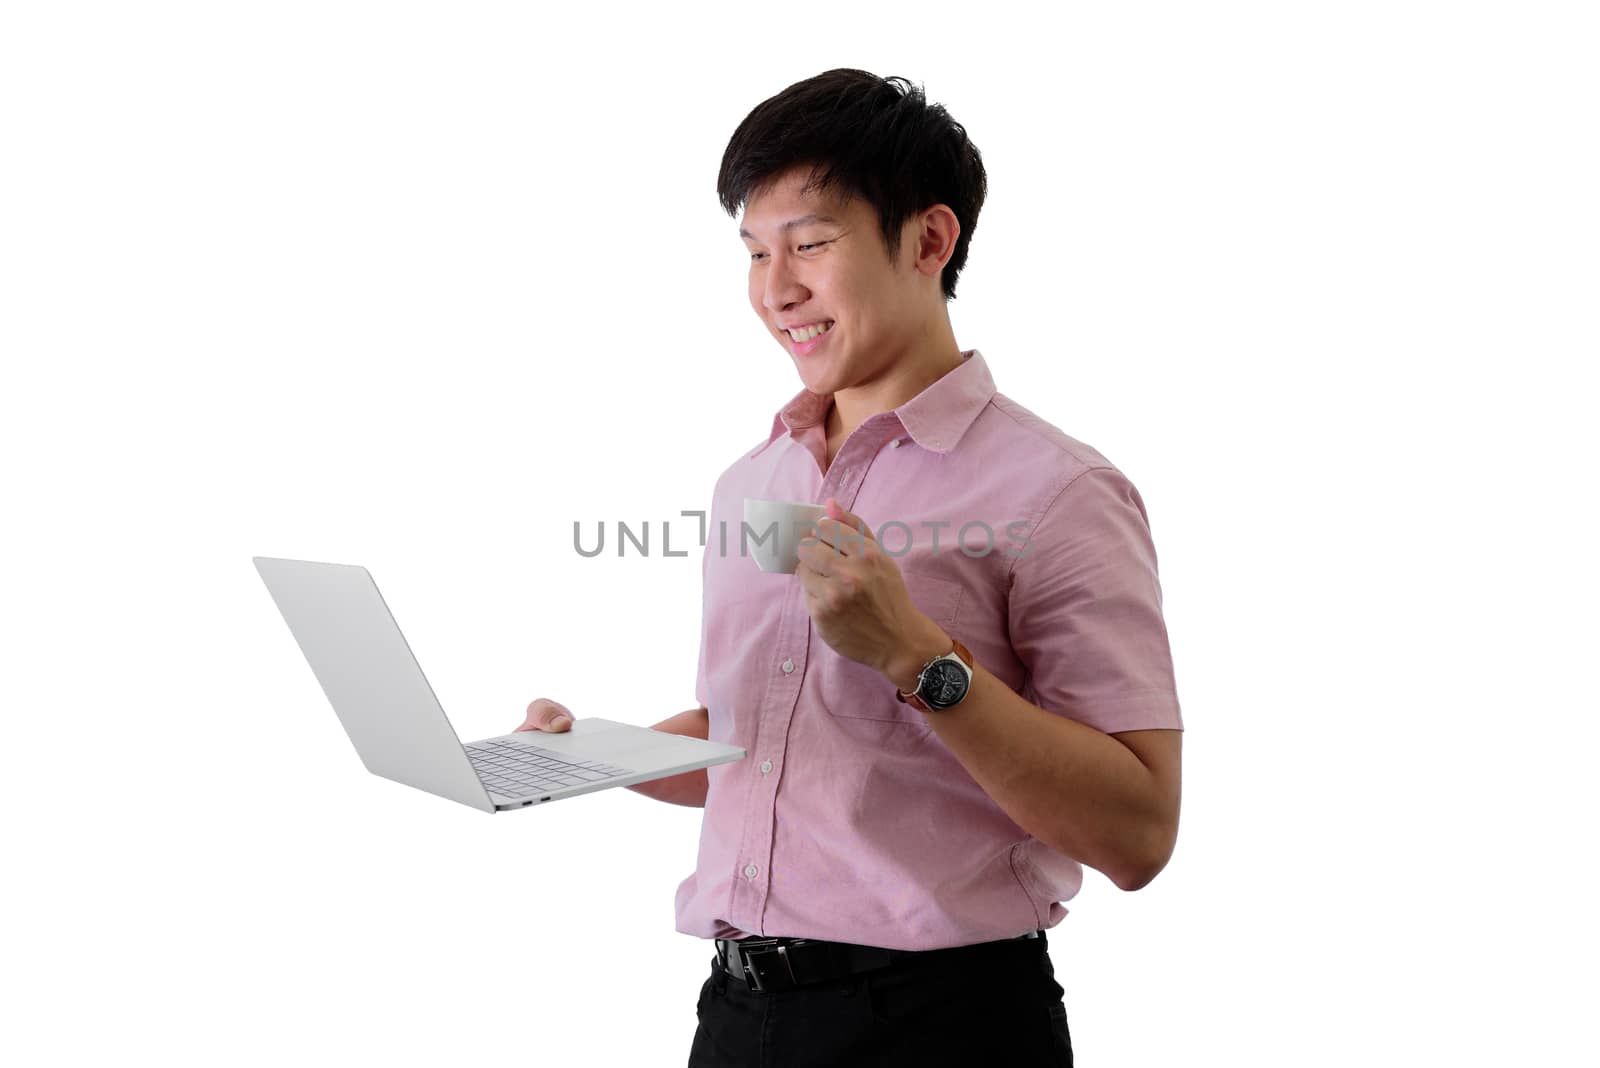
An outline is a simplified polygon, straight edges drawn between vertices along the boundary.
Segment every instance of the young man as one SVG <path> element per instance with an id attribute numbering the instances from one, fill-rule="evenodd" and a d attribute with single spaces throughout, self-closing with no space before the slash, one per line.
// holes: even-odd
<path id="1" fill-rule="evenodd" d="M 663 801 L 705 807 L 697 867 L 677 892 L 677 930 L 716 941 L 716 956 L 701 991 L 690 1065 L 798 1064 L 1071 1064 L 1070 1034 L 1044 931 L 1060 922 L 1088 864 L 1128 891 L 1146 885 L 1169 860 L 1178 828 L 1181 726 L 1152 539 L 1140 494 L 1107 459 L 998 392 L 981 353 L 957 347 L 947 312 L 986 191 L 982 159 L 960 125 L 903 80 L 838 69 L 797 84 L 755 108 L 731 137 L 717 188 L 749 255 L 750 306 L 794 364 L 804 388 L 774 416 L 769 435 L 719 476 L 709 517 L 696 707 L 656 728 L 741 745 L 749 759 L 634 787 Z M 743 551 L 746 496 L 828 504 L 794 575 L 763 572 Z M 525 729 L 567 730 L 571 713 L 543 698 L 530 705 Z"/>

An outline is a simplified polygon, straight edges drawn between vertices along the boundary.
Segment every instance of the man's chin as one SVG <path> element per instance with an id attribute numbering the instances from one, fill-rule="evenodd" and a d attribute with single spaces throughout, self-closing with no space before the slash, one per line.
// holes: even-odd
<path id="1" fill-rule="evenodd" d="M 806 387 L 815 391 L 822 385 L 827 376 L 822 368 L 803 357 L 792 357 L 797 375 Z"/>

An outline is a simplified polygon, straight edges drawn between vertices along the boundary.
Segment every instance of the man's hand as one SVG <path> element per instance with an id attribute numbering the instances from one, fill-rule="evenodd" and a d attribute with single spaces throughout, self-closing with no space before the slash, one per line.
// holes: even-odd
<path id="1" fill-rule="evenodd" d="M 574 718 L 571 712 L 564 706 L 552 700 L 541 698 L 534 700 L 528 707 L 525 720 L 513 733 L 520 731 L 542 731 L 555 733 L 569 730 Z"/>
<path id="2" fill-rule="evenodd" d="M 912 603 L 896 561 L 879 546 L 865 521 L 841 509 L 834 498 L 827 499 L 828 516 L 814 521 L 820 536 L 802 539 L 798 551 L 800 565 L 796 573 L 805 589 L 807 607 L 820 637 L 841 655 L 889 675 L 911 659 L 931 645 L 940 647 L 915 662 L 918 670 L 926 660 L 948 650 L 950 643 L 938 626 Z"/>

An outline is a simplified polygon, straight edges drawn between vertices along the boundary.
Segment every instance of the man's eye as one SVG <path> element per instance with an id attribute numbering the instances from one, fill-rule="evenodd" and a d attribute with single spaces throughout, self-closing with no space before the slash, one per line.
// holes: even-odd
<path id="1" fill-rule="evenodd" d="M 798 251 L 803 251 L 821 246 L 830 242 L 823 240 L 822 242 L 802 244 L 796 247 Z M 757 252 L 750 255 L 752 261 L 765 254 Z"/>

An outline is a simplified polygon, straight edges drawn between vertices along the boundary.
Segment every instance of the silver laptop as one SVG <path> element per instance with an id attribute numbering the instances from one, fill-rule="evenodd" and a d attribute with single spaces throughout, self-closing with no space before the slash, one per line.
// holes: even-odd
<path id="1" fill-rule="evenodd" d="M 489 812 L 525 807 L 614 787 L 626 786 L 744 758 L 743 748 L 675 735 L 595 717 L 577 717 L 566 733 L 518 732 L 462 745 L 368 571 L 360 566 L 254 556 L 257 569 L 367 769 L 377 775 Z"/>

